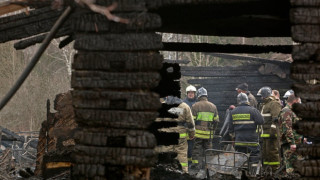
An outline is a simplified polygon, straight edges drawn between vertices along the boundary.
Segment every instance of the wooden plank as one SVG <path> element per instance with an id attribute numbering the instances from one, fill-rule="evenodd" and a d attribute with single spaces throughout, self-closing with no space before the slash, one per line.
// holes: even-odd
<path id="1" fill-rule="evenodd" d="M 120 32 L 128 32 L 133 31 L 135 32 L 144 30 L 144 32 L 157 29 L 161 26 L 161 18 L 159 15 L 152 13 L 135 13 L 129 12 L 131 13 L 125 13 L 113 14 L 119 17 L 129 19 L 130 23 L 126 24 L 120 23 L 115 23 L 109 20 L 103 15 L 90 13 L 88 14 L 83 14 L 74 18 L 71 22 L 71 27 L 73 31 L 84 32 L 107 32 L 111 33 Z"/>
<path id="2" fill-rule="evenodd" d="M 9 5 L 0 6 L 0 16 L 3 15 L 16 11 L 27 8 L 24 6 L 12 4 L 7 4 Z"/>
<path id="3" fill-rule="evenodd" d="M 254 54 L 261 53 L 268 53 L 272 52 L 276 53 L 291 54 L 292 49 L 292 45 L 257 45 L 225 44 L 201 43 L 191 43 L 169 42 L 163 42 L 163 51 L 173 51 L 194 52 L 209 52 L 230 53 L 250 53 Z"/>
<path id="4" fill-rule="evenodd" d="M 291 63 L 289 62 L 284 61 L 269 59 L 261 58 L 250 56 L 245 56 L 229 54 L 219 53 L 204 53 L 214 57 L 219 57 L 224 59 L 237 60 L 254 61 L 256 61 L 262 63 L 269 63 L 280 64 L 284 64 L 286 65 Z M 294 45 L 293 48 L 295 47 Z"/>
<path id="5" fill-rule="evenodd" d="M 213 84 L 228 84 L 233 83 L 235 84 L 248 83 L 250 88 L 252 83 L 253 84 L 261 82 L 266 83 L 287 83 L 285 82 L 291 83 L 292 81 L 290 78 L 282 79 L 275 75 L 271 76 L 245 76 L 239 75 L 238 77 L 234 77 L 230 78 L 221 77 L 202 79 L 191 79 L 187 81 L 188 83 L 193 84 L 208 84 L 206 85 Z"/>
<path id="6" fill-rule="evenodd" d="M 74 46 L 75 49 L 80 50 L 89 50 L 100 51 L 98 50 L 107 51 L 115 51 L 150 50 L 157 50 L 162 48 L 162 36 L 154 33 L 135 33 L 113 34 L 82 34 L 80 33 L 76 35 L 76 40 Z"/>

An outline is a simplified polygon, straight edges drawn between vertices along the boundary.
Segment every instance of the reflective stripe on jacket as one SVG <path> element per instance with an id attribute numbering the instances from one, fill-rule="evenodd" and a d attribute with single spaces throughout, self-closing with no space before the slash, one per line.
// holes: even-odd
<path id="1" fill-rule="evenodd" d="M 230 131 L 235 133 L 235 141 L 252 142 L 257 142 L 258 140 L 258 135 L 256 131 L 257 125 L 261 125 L 265 122 L 259 111 L 253 107 L 252 107 L 247 104 L 242 104 L 240 105 L 230 112 L 229 120 L 230 124 Z M 243 145 L 248 146 L 248 144 L 238 144 L 239 145 Z M 250 142 L 249 144 L 252 145 Z"/>
<path id="2" fill-rule="evenodd" d="M 201 97 L 198 102 L 193 105 L 192 108 L 192 112 L 195 122 L 196 135 L 195 136 L 196 138 L 207 139 L 212 138 L 213 134 L 212 135 L 213 131 L 211 130 L 210 132 L 210 126 L 212 126 L 213 122 L 219 122 L 219 118 L 218 113 L 216 106 L 212 103 L 208 101 L 206 97 Z"/>

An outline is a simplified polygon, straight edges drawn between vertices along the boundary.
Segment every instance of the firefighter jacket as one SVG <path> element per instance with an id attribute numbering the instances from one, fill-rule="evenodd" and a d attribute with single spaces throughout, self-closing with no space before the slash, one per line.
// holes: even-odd
<path id="1" fill-rule="evenodd" d="M 292 124 L 297 122 L 299 119 L 293 111 L 292 111 L 290 106 L 288 105 L 286 105 L 286 107 L 282 109 L 279 116 L 280 128 L 281 141 L 282 145 L 285 144 L 293 145 L 302 143 L 303 137 L 303 136 L 299 134 L 292 128 Z"/>
<path id="2" fill-rule="evenodd" d="M 169 112 L 177 115 L 179 117 L 177 118 L 157 118 L 156 122 L 157 121 L 176 121 L 178 124 L 178 126 L 169 128 L 165 128 L 159 130 L 161 131 L 166 132 L 174 132 L 179 133 L 179 135 L 180 139 L 184 139 L 190 137 L 194 137 L 195 133 L 195 124 L 192 115 L 190 107 L 180 99 L 176 97 L 169 97 L 166 101 L 167 104 L 180 104 L 175 108 L 170 108 Z"/>
<path id="3" fill-rule="evenodd" d="M 249 92 L 245 93 L 247 94 L 249 102 L 249 105 L 255 108 L 257 108 L 258 103 L 255 97 Z"/>
<path id="4" fill-rule="evenodd" d="M 219 120 L 218 112 L 216 106 L 212 103 L 208 101 L 207 97 L 200 97 L 198 102 L 195 103 L 192 107 L 192 111 L 193 117 L 195 121 L 195 126 L 196 132 L 195 136 L 196 138 L 205 139 L 209 139 L 213 137 L 213 129 Z"/>
<path id="5" fill-rule="evenodd" d="M 278 102 L 274 96 L 270 96 L 266 98 L 265 98 L 262 104 L 261 105 L 260 111 L 262 116 L 263 116 L 264 120 L 263 130 L 266 132 L 270 129 L 276 129 L 276 125 L 278 121 L 278 117 L 281 110 L 281 106 Z M 276 134 L 274 133 L 267 133 L 265 134 L 261 134 L 261 137 L 268 138 Z"/>
<path id="6" fill-rule="evenodd" d="M 230 126 L 229 131 L 230 133 L 234 132 L 235 136 L 235 141 L 236 141 L 235 145 L 244 146 L 258 146 L 258 138 L 259 140 L 258 134 L 256 131 L 258 125 L 260 125 L 264 124 L 264 120 L 262 116 L 259 111 L 255 108 L 247 104 L 240 104 L 240 105 L 231 111 L 230 112 L 228 121 Z M 247 143 L 249 142 L 257 142 L 255 143 Z"/>

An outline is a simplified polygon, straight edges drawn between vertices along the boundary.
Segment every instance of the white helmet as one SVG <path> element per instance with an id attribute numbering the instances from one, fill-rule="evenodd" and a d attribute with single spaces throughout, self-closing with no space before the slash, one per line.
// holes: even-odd
<path id="1" fill-rule="evenodd" d="M 283 98 L 287 98 L 291 95 L 295 93 L 294 92 L 293 90 L 289 90 L 284 94 Z"/>
<path id="2" fill-rule="evenodd" d="M 186 93 L 191 92 L 189 91 L 196 92 L 197 91 L 195 87 L 191 85 L 189 85 L 186 89 Z"/>

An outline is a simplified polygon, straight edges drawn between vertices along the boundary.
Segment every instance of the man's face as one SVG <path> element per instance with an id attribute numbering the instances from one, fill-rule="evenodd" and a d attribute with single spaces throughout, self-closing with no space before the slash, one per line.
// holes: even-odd
<path id="1" fill-rule="evenodd" d="M 297 103 L 301 103 L 301 99 L 299 98 L 295 100 L 293 104 Z"/>
<path id="2" fill-rule="evenodd" d="M 240 89 L 237 89 L 237 93 L 240 94 L 240 93 L 244 93 L 246 92 Z"/>
<path id="3" fill-rule="evenodd" d="M 187 96 L 190 100 L 191 99 L 195 98 L 195 92 L 191 91 L 187 92 Z"/>

